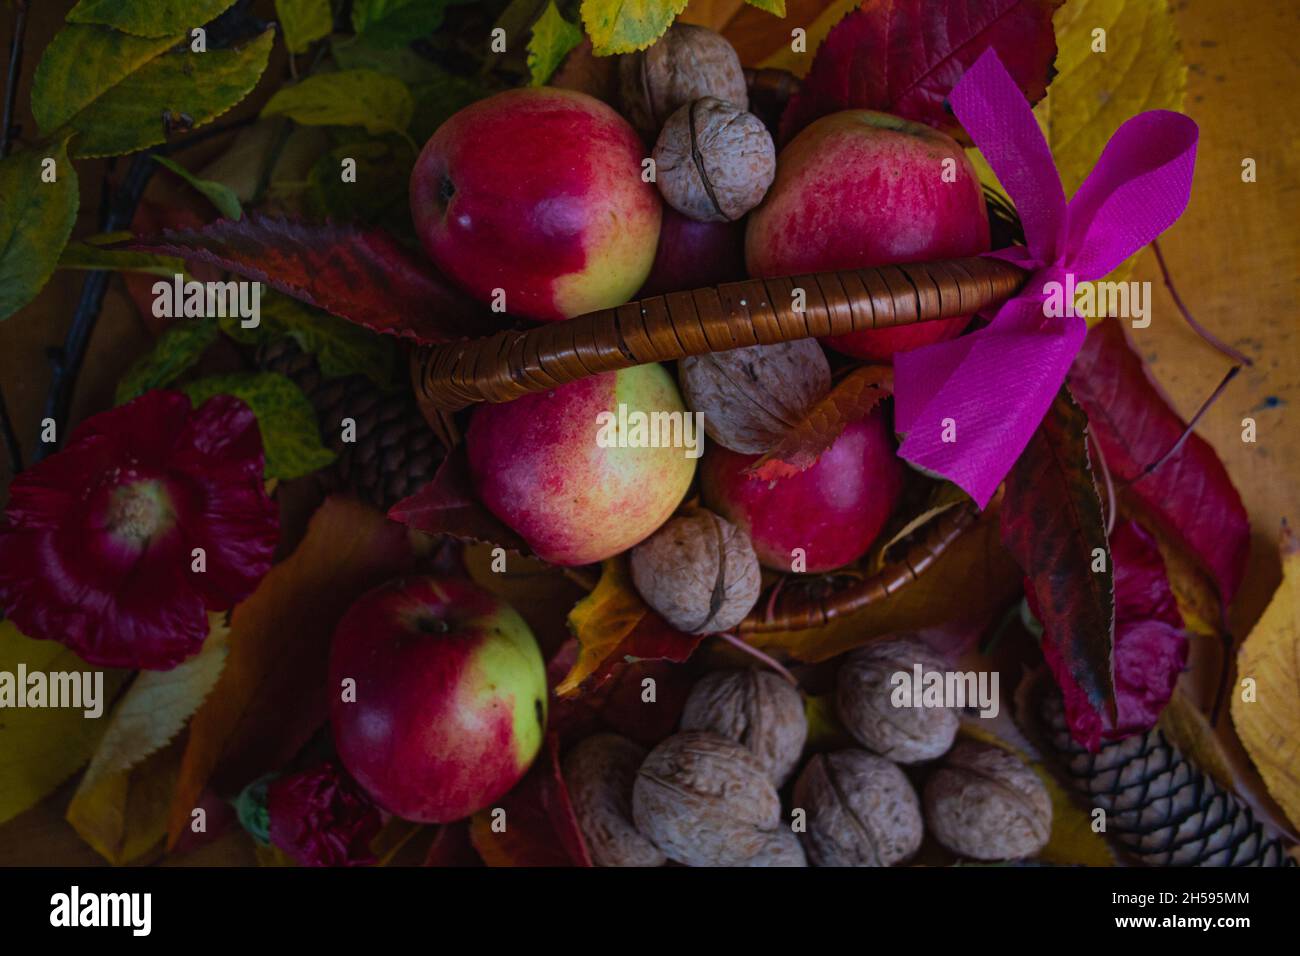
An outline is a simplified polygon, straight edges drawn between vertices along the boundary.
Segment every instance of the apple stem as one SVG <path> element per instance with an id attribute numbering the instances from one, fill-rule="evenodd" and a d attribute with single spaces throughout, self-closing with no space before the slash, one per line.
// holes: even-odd
<path id="1" fill-rule="evenodd" d="M 775 671 L 797 689 L 799 685 L 798 681 L 790 671 L 772 657 L 745 642 L 730 632 L 718 632 L 714 636 L 720 638 L 753 657 L 762 662 Z"/>

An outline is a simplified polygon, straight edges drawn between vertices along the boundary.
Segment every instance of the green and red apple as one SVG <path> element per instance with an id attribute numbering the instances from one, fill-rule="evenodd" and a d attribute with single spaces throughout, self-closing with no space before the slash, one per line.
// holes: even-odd
<path id="1" fill-rule="evenodd" d="M 772 277 L 970 256 L 987 251 L 990 239 L 986 208 L 977 174 L 959 144 L 936 129 L 887 114 L 864 110 L 848 110 L 825 116 L 801 131 L 778 155 L 776 178 L 763 203 L 750 215 L 746 233 L 746 263 L 752 277 Z M 875 361 L 890 361 L 895 354 L 956 336 L 970 320 L 966 316 L 830 337 L 824 343 L 846 354 Z"/>
<path id="2" fill-rule="evenodd" d="M 673 513 L 691 484 L 703 436 L 686 410 L 674 380 L 660 364 L 649 364 L 583 378 L 552 390 L 530 394 L 505 404 L 480 406 L 474 413 L 465 437 L 470 471 L 478 496 L 491 512 L 519 534 L 540 558 L 556 565 L 575 566 L 596 562 L 624 551 L 648 537 Z M 658 413 L 679 417 L 682 438 L 694 441 L 694 448 L 660 442 L 656 448 L 650 435 L 619 434 L 622 423 Z"/>
<path id="3" fill-rule="evenodd" d="M 412 172 L 410 194 L 413 219 L 422 244 L 435 265 L 476 298 L 491 305 L 502 289 L 505 312 L 538 320 L 557 320 L 625 303 L 645 281 L 654 259 L 661 218 L 661 201 L 655 187 L 641 178 L 644 147 L 632 127 L 609 106 L 586 94 L 549 87 L 506 91 L 465 107 L 444 122 L 425 145 Z"/>
<path id="4" fill-rule="evenodd" d="M 416 577 L 389 582 L 363 595 L 344 615 L 334 633 L 330 657 L 331 723 L 336 749 L 347 770 L 382 807 L 401 818 L 436 824 L 461 819 L 489 806 L 522 779 L 540 749 L 546 724 L 547 688 L 543 658 L 528 625 L 508 604 L 465 579 Z M 353 696 L 346 692 L 348 679 L 355 682 Z"/>

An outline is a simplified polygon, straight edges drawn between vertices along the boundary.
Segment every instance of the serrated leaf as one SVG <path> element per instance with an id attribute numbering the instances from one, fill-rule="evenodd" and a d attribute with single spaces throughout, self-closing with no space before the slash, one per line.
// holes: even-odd
<path id="1" fill-rule="evenodd" d="M 235 0 L 80 0 L 67 16 L 67 22 L 77 24 L 96 24 L 141 37 L 171 36 L 204 25 L 232 6 Z"/>
<path id="2" fill-rule="evenodd" d="M 67 125 L 79 134 L 72 142 L 73 157 L 99 157 L 133 152 L 165 142 L 167 134 L 163 115 L 184 116 L 190 128 L 202 127 L 235 106 L 256 86 L 267 66 L 274 30 L 268 30 L 238 50 L 211 50 L 205 53 L 173 52 L 154 58 L 110 88 L 70 119 Z"/>
<path id="3" fill-rule="evenodd" d="M 289 52 L 294 54 L 305 52 L 312 43 L 329 35 L 333 28 L 333 17 L 330 0 L 275 0 L 275 11 Z"/>
<path id="4" fill-rule="evenodd" d="M 1045 653 L 1055 654 L 1089 706 L 1099 714 L 1114 714 L 1115 704 L 1113 665 L 1115 622 L 1115 593 L 1114 572 L 1102 508 L 1090 460 L 1087 417 L 1064 387 L 1008 476 L 1001 516 L 1001 539 L 1025 573 L 1030 603 L 1044 627 Z M 1102 570 L 1094 569 L 1100 551 Z"/>
<path id="5" fill-rule="evenodd" d="M 38 802 L 91 758 L 106 728 L 104 718 L 86 718 L 83 709 L 45 707 L 21 708 L 5 706 L 0 724 L 0 823 L 7 821 Z M 62 645 L 51 641 L 36 641 L 23 636 L 10 621 L 0 621 L 0 672 L 16 675 L 20 664 L 29 672 L 99 672 Z M 127 671 L 103 670 L 103 696 L 99 703 L 106 709 L 129 675 Z"/>
<path id="6" fill-rule="evenodd" d="M 500 318 L 468 298 L 422 260 L 415 258 L 381 230 L 287 222 L 250 214 L 239 222 L 220 221 L 192 230 L 170 231 L 135 242 L 135 250 L 182 256 L 189 261 L 210 264 L 265 283 L 286 294 L 371 329 L 431 344 L 488 334 L 502 327 Z"/>
<path id="7" fill-rule="evenodd" d="M 154 160 L 182 178 L 209 200 L 212 204 L 225 218 L 236 220 L 242 219 L 243 211 L 239 198 L 232 189 L 222 184 L 199 178 L 174 161 L 162 156 L 154 155 Z"/>
<path id="8" fill-rule="evenodd" d="M 138 860 L 157 848 L 165 836 L 168 811 L 178 777 L 183 750 L 182 741 L 177 740 L 127 771 L 101 778 L 91 787 L 79 787 L 65 814 L 65 819 L 86 843 L 113 865 L 124 865 Z"/>
<path id="9" fill-rule="evenodd" d="M 219 320 L 222 331 L 237 341 L 251 345 L 257 345 L 287 337 L 292 339 L 300 349 L 316 358 L 322 375 L 329 379 L 362 374 L 382 389 L 392 387 L 397 360 L 397 351 L 393 340 L 280 294 L 268 293 L 262 297 L 259 326 L 245 330 L 237 316 Z"/>
<path id="10" fill-rule="evenodd" d="M 61 144 L 49 151 L 26 150 L 0 160 L 0 257 L 0 320 L 8 317 L 34 299 L 54 271 L 75 223 L 79 202 L 78 176 L 67 156 L 65 146 Z M 53 158 L 56 182 L 43 182 L 44 161 Z"/>
<path id="11" fill-rule="evenodd" d="M 84 775 L 73 803 L 102 779 L 126 772 L 170 743 L 179 733 L 218 681 L 226 659 L 229 628 L 223 614 L 209 614 L 210 632 L 199 653 L 169 671 L 141 671 L 115 705 L 97 749 Z"/>
<path id="12" fill-rule="evenodd" d="M 373 135 L 389 132 L 405 133 L 415 109 L 409 89 L 400 80 L 373 70 L 347 70 L 308 77 L 296 85 L 282 89 L 275 94 L 263 109 L 262 116 L 283 115 L 303 125 L 316 126 L 361 126 Z"/>
<path id="13" fill-rule="evenodd" d="M 163 387 L 172 383 L 185 371 L 196 363 L 209 346 L 216 342 L 219 332 L 216 320 L 210 318 L 177 320 L 158 337 L 152 350 L 133 364 L 119 382 L 115 394 L 115 404 L 122 404 L 151 389 Z"/>
<path id="14" fill-rule="evenodd" d="M 289 479 L 308 474 L 331 463 L 336 455 L 322 445 L 315 411 L 299 387 L 285 376 L 273 373 L 237 373 L 229 375 L 206 377 L 187 384 L 182 389 L 196 406 L 216 394 L 233 395 L 246 403 L 257 418 L 265 451 L 267 477 Z"/>
<path id="15" fill-rule="evenodd" d="M 102 248 L 94 241 L 97 237 L 91 237 L 84 241 L 69 243 L 60 254 L 57 267 L 63 269 L 94 270 L 143 273 L 168 278 L 185 271 L 184 263 L 180 258 L 119 250 Z M 108 242 L 119 242 L 131 239 L 131 233 L 123 235 L 114 234 Z"/>
<path id="16" fill-rule="evenodd" d="M 527 47 L 527 60 L 532 86 L 542 86 L 549 80 L 568 52 L 581 43 L 583 37 L 581 29 L 563 18 L 553 0 L 550 1 L 533 27 Z"/>
<path id="17" fill-rule="evenodd" d="M 786 5 L 785 0 L 744 0 L 750 5 L 780 17 L 785 17 L 786 13 Z"/>
<path id="18" fill-rule="evenodd" d="M 688 0 L 582 0 L 581 7 L 582 21 L 597 56 L 636 51 L 647 47 L 665 33 L 675 19 L 686 7 Z"/>
<path id="19" fill-rule="evenodd" d="M 45 50 L 35 72 L 32 83 L 32 113 L 42 131 L 48 133 L 63 125 L 111 91 L 116 86 L 184 39 L 181 32 L 150 38 L 136 37 L 100 26 L 70 25 L 60 31 Z"/>
<path id="20" fill-rule="evenodd" d="M 467 2 L 467 0 L 354 0 L 352 10 L 352 24 L 355 33 L 378 45 L 399 46 L 429 35 L 443 23 L 446 7 L 455 2 Z"/>

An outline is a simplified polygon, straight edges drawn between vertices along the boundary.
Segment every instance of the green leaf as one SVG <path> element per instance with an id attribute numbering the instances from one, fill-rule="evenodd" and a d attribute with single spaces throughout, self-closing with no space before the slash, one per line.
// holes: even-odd
<path id="1" fill-rule="evenodd" d="M 66 17 L 68 23 L 79 24 L 95 24 L 108 27 L 141 37 L 157 37 L 183 33 L 207 23 L 233 5 L 236 0 L 81 0 Z"/>
<path id="2" fill-rule="evenodd" d="M 85 241 L 68 243 L 59 257 L 57 267 L 61 269 L 92 270 L 119 272 L 136 272 L 170 278 L 179 273 L 185 273 L 184 261 L 176 257 L 103 248 L 93 242 L 93 238 Z M 133 238 L 128 232 L 124 239 Z"/>
<path id="3" fill-rule="evenodd" d="M 133 364 L 119 382 L 115 394 L 115 404 L 123 404 L 151 389 L 164 387 L 175 381 L 181 374 L 194 365 L 208 348 L 218 340 L 219 330 L 216 320 L 209 318 L 197 319 L 178 319 L 158 337 L 152 350 Z"/>
<path id="4" fill-rule="evenodd" d="M 442 24 L 447 6 L 470 0 L 354 0 L 352 11 L 352 23 L 354 31 L 372 43 L 390 46 L 399 46 L 432 33 Z"/>
<path id="5" fill-rule="evenodd" d="M 405 133 L 413 115 L 414 105 L 410 92 L 401 81 L 373 70 L 348 70 L 311 76 L 294 86 L 282 89 L 275 94 L 263 109 L 262 116 L 285 115 L 304 126 L 361 126 L 374 136 L 388 131 Z"/>
<path id="6" fill-rule="evenodd" d="M 176 52 L 157 57 L 123 79 L 72 118 L 68 125 L 80 134 L 73 142 L 74 157 L 99 157 L 133 152 L 164 142 L 167 137 L 163 114 L 187 115 L 194 129 L 206 124 L 235 106 L 256 86 L 266 67 L 275 31 L 269 29 L 239 50 L 212 50 L 204 53 Z"/>
<path id="7" fill-rule="evenodd" d="M 307 50 L 312 43 L 330 34 L 333 28 L 333 16 L 329 0 L 275 0 L 276 13 L 288 50 L 292 53 L 301 53 Z"/>
<path id="8" fill-rule="evenodd" d="M 404 207 L 407 199 L 410 175 L 415 159 L 414 151 L 403 141 L 393 138 L 347 144 L 328 151 L 313 165 L 308 177 L 310 210 L 316 218 L 342 222 L 374 223 L 391 210 Z M 356 162 L 356 182 L 343 182 L 341 175 L 342 163 L 345 158 Z"/>
<path id="9" fill-rule="evenodd" d="M 232 189 L 223 184 L 199 178 L 179 164 L 165 157 L 154 155 L 153 159 L 185 180 L 198 191 L 204 195 L 223 216 L 228 219 L 239 220 L 243 214 L 242 207 L 238 197 Z"/>
<path id="10" fill-rule="evenodd" d="M 581 0 L 581 17 L 587 33 L 592 41 L 594 53 L 599 56 L 637 51 L 649 46 L 669 29 L 676 16 L 685 9 L 688 0 Z"/>
<path id="11" fill-rule="evenodd" d="M 262 297 L 259 326 L 249 329 L 243 328 L 237 316 L 219 320 L 223 333 L 246 345 L 259 345 L 287 337 L 293 339 L 299 348 L 316 358 L 323 376 L 329 379 L 363 374 L 381 388 L 393 387 L 398 354 L 395 341 L 294 299 L 268 290 Z"/>
<path id="12" fill-rule="evenodd" d="M 364 37 L 335 35 L 331 41 L 331 54 L 336 65 L 342 70 L 367 69 L 393 76 L 410 86 L 438 81 L 446 74 L 444 70 L 418 54 L 408 46 L 394 47 L 382 46 L 369 42 Z"/>
<path id="13" fill-rule="evenodd" d="M 786 14 L 786 5 L 785 0 L 746 0 L 747 3 L 757 8 L 773 14 L 779 17 L 784 17 Z"/>
<path id="14" fill-rule="evenodd" d="M 6 318 L 35 298 L 53 272 L 75 222 L 79 201 L 78 179 L 74 168 L 67 156 L 65 144 L 61 144 L 49 151 L 29 150 L 14 154 L 0 162 L 0 319 Z M 53 159 L 54 182 L 43 182 L 47 159 Z"/>
<path id="15" fill-rule="evenodd" d="M 272 478 L 289 479 L 308 474 L 330 464 L 336 456 L 322 445 L 316 413 L 304 393 L 287 377 L 273 373 L 238 373 L 199 379 L 184 386 L 183 390 L 196 406 L 217 394 L 233 395 L 246 403 L 257 418 L 266 456 L 266 475 Z"/>
<path id="16" fill-rule="evenodd" d="M 562 17 L 553 0 L 551 0 L 534 26 L 528 44 L 527 62 L 531 76 L 531 86 L 541 86 L 547 82 L 568 53 L 582 41 L 582 30 Z"/>
<path id="17" fill-rule="evenodd" d="M 142 69 L 185 37 L 179 34 L 150 39 L 142 39 L 99 26 L 71 25 L 61 30 L 47 47 L 35 71 L 32 86 L 32 112 L 40 129 L 48 133 L 67 123 L 133 74 Z"/>
<path id="18" fill-rule="evenodd" d="M 6 709 L 0 724 L 0 823 L 7 821 L 37 803 L 91 758 L 106 727 L 105 719 L 87 719 L 83 709 L 42 707 Z M 28 672 L 99 672 L 61 644 L 30 639 L 21 634 L 10 621 L 0 621 L 0 671 L 16 675 L 19 664 L 24 664 Z M 130 672 L 120 670 L 103 671 L 103 695 L 100 702 L 106 709 Z"/>

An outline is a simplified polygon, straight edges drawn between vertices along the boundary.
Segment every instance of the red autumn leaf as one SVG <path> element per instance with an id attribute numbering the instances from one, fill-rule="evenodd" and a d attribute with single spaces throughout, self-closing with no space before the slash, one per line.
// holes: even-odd
<path id="1" fill-rule="evenodd" d="M 745 469 L 747 473 L 761 480 L 772 480 L 791 476 L 811 467 L 821 455 L 832 447 L 847 425 L 866 417 L 880 401 L 893 393 L 893 369 L 888 366 L 864 366 L 854 370 L 846 376 L 828 393 L 811 407 L 802 419 L 785 433 L 776 445 Z"/>
<path id="2" fill-rule="evenodd" d="M 1226 470 L 1210 444 L 1196 434 L 1148 475 L 1141 473 L 1171 450 L 1187 428 L 1149 375 L 1143 362 L 1130 346 L 1121 323 L 1108 318 L 1091 329 L 1067 379 L 1072 392 L 1088 414 L 1093 437 L 1115 482 L 1122 486 L 1122 494 L 1136 500 L 1166 534 L 1178 542 L 1209 572 L 1226 607 L 1241 583 L 1249 552 L 1249 522 L 1243 503 Z"/>
<path id="3" fill-rule="evenodd" d="M 1114 566 L 1116 615 L 1114 651 L 1117 718 L 1093 708 L 1071 676 L 1054 641 L 1044 634 L 1044 657 L 1062 689 L 1071 734 L 1076 741 L 1096 753 L 1103 739 L 1116 740 L 1146 731 L 1154 726 L 1168 703 L 1187 660 L 1188 648 L 1182 620 L 1155 539 L 1136 522 L 1126 521 L 1116 526 L 1109 539 Z"/>
<path id="4" fill-rule="evenodd" d="M 1105 520 L 1087 449 L 1087 417 L 1063 388 L 1007 478 L 1001 516 L 1001 539 L 1027 576 L 1026 590 L 1044 628 L 1044 646 L 1052 645 L 1060 659 L 1059 671 L 1068 676 L 1086 704 L 1098 713 L 1109 713 L 1113 706 L 1112 656 L 1115 615 L 1113 568 L 1107 552 L 1102 570 L 1094 570 L 1096 549 L 1108 552 Z"/>
<path id="5" fill-rule="evenodd" d="M 131 224 L 131 230 L 136 235 L 156 232 L 166 229 L 188 229 L 200 227 L 215 217 L 215 213 L 209 215 L 210 207 L 204 207 L 205 200 L 190 198 L 187 193 L 187 199 L 163 204 L 146 199 L 139 204 Z M 152 289 L 160 277 L 144 273 L 124 272 L 122 278 L 128 293 L 136 306 L 145 325 L 156 336 L 173 324 L 173 320 L 155 317 L 153 310 L 155 299 Z M 186 261 L 186 270 L 191 277 L 200 281 L 215 281 L 221 278 L 221 269 L 196 261 Z"/>
<path id="6" fill-rule="evenodd" d="M 474 493 L 463 444 L 449 454 L 430 481 L 412 495 L 395 503 L 388 512 L 388 517 L 392 520 L 429 534 L 445 534 L 461 540 L 492 544 L 523 555 L 532 554 L 523 539 L 488 510 Z"/>
<path id="7" fill-rule="evenodd" d="M 304 537 L 295 550 L 264 577 L 253 594 L 233 610 L 227 662 L 218 683 L 193 717 L 169 816 L 169 841 L 172 846 L 188 827 L 191 811 L 210 779 L 220 792 L 233 792 L 264 772 L 283 767 L 326 721 L 329 696 L 327 685 L 328 650 L 334 626 L 352 602 L 365 591 L 413 568 L 416 558 L 406 528 L 385 520 L 382 514 L 354 500 L 329 497 L 313 516 Z"/>
<path id="8" fill-rule="evenodd" d="M 381 333 L 397 335 L 424 344 L 435 344 L 461 337 L 477 337 L 501 328 L 501 320 L 464 295 L 425 262 L 409 253 L 382 230 L 352 226 L 306 224 L 251 214 L 238 221 L 219 220 L 197 229 L 163 231 L 160 235 L 137 238 L 128 248 L 204 262 L 265 283 L 290 296 Z"/>
<path id="9" fill-rule="evenodd" d="M 474 815 L 470 825 L 470 839 L 483 861 L 490 867 L 561 866 L 589 867 L 593 865 L 578 825 L 561 771 L 558 736 L 550 732 L 536 762 L 524 779 L 493 807 Z M 504 809 L 504 819 L 494 828 L 493 809 Z"/>
<path id="10" fill-rule="evenodd" d="M 963 73 L 987 49 L 993 47 L 1032 104 L 1044 96 L 1057 51 L 1051 16 L 1062 0 L 874 0 L 845 17 L 827 35 L 799 92 L 791 98 L 780 123 L 780 138 L 784 143 L 817 118 L 844 109 L 873 109 L 931 125 L 961 139 L 960 127 L 946 106 L 946 97 Z"/>

